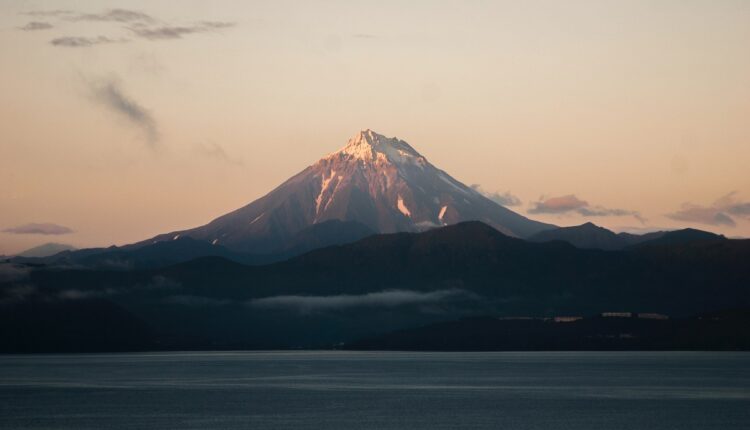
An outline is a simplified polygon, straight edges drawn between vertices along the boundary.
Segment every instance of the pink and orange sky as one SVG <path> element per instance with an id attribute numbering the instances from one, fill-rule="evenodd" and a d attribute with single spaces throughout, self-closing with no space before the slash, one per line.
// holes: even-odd
<path id="1" fill-rule="evenodd" d="M 0 1 L 0 254 L 10 254 L 50 241 L 85 247 L 129 243 L 168 231 L 198 226 L 261 196 L 292 175 L 341 146 L 358 130 L 367 128 L 404 139 L 437 166 L 530 217 L 564 226 L 590 221 L 615 230 L 640 231 L 682 227 L 703 228 L 733 237 L 750 235 L 750 1 L 410 1 L 247 2 L 243 1 L 57 1 Z"/>

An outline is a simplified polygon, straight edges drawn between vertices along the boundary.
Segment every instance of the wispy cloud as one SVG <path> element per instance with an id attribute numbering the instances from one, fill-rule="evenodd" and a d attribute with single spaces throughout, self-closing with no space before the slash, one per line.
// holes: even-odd
<path id="1" fill-rule="evenodd" d="M 115 289 L 110 288 L 106 288 L 101 290 L 89 290 L 69 289 L 61 290 L 56 294 L 56 298 L 64 300 L 82 300 L 94 298 L 99 298 L 111 296 L 117 294 Z"/>
<path id="2" fill-rule="evenodd" d="M 733 217 L 745 218 L 750 217 L 750 202 L 740 201 L 736 198 L 738 192 L 734 191 L 718 199 L 712 204 L 707 206 L 690 203 L 684 203 L 680 209 L 666 215 L 669 219 L 715 226 L 721 226 L 736 227 L 736 222 Z"/>
<path id="3" fill-rule="evenodd" d="M 30 223 L 14 227 L 4 229 L 2 232 L 16 234 L 30 234 L 53 235 L 57 235 L 68 234 L 74 232 L 70 228 L 52 223 Z"/>
<path id="4" fill-rule="evenodd" d="M 275 296 L 253 300 L 248 304 L 253 307 L 291 309 L 306 312 L 330 310 L 358 307 L 393 307 L 405 305 L 425 304 L 436 303 L 455 296 L 469 295 L 465 291 L 458 289 L 446 289 L 427 292 L 404 290 L 390 290 L 357 295 L 306 296 L 298 295 Z"/>
<path id="5" fill-rule="evenodd" d="M 125 93 L 118 81 L 114 79 L 107 79 L 88 83 L 90 91 L 92 95 L 92 99 L 143 132 L 146 141 L 151 147 L 155 146 L 159 139 L 159 135 L 157 123 L 155 119 L 149 111 L 133 98 Z"/>
<path id="6" fill-rule="evenodd" d="M 124 9 L 110 9 L 100 13 L 83 13 L 67 18 L 73 21 L 91 21 L 110 22 L 131 23 L 135 22 L 148 23 L 156 22 L 154 18 L 147 14 L 139 11 Z"/>
<path id="7" fill-rule="evenodd" d="M 68 10 L 40 10 L 23 13 L 28 16 L 57 18 L 67 23 L 84 22 L 92 22 L 113 23 L 130 31 L 136 36 L 140 38 L 153 41 L 158 40 L 179 39 L 186 35 L 200 33 L 215 32 L 234 27 L 237 23 L 222 21 L 201 21 L 190 24 L 177 25 L 163 21 L 142 11 L 119 8 L 115 8 L 96 13 L 85 13 Z M 51 45 L 65 47 L 89 47 L 95 45 L 128 41 L 124 39 L 119 39 L 106 36 L 91 37 L 65 36 L 51 40 Z M 44 22 L 32 22 L 19 29 L 30 31 L 52 28 L 52 24 Z"/>
<path id="8" fill-rule="evenodd" d="M 12 287 L 0 289 L 0 304 L 14 304 L 24 302 L 37 295 L 37 288 L 32 285 L 17 285 Z"/>
<path id="9" fill-rule="evenodd" d="M 496 191 L 494 192 L 490 192 L 485 190 L 478 184 L 472 184 L 471 188 L 483 195 L 489 199 L 503 206 L 518 206 L 522 204 L 522 200 L 508 191 L 501 193 Z"/>
<path id="10" fill-rule="evenodd" d="M 44 22 L 32 21 L 21 27 L 19 27 L 20 30 L 27 31 L 33 31 L 44 30 L 53 28 L 53 25 L 47 22 Z"/>
<path id="11" fill-rule="evenodd" d="M 145 290 L 149 291 L 162 290 L 166 291 L 179 289 L 182 284 L 169 278 L 156 275 L 146 282 L 116 288 L 99 286 L 89 289 L 70 288 L 60 290 L 54 293 L 54 297 L 58 299 L 69 300 L 81 300 L 93 298 L 102 298 L 128 294 Z"/>
<path id="12" fill-rule="evenodd" d="M 75 13 L 75 12 L 71 10 L 58 9 L 56 10 L 37 10 L 25 12 L 23 14 L 28 16 L 41 17 L 55 17 L 71 15 Z"/>
<path id="13" fill-rule="evenodd" d="M 0 283 L 16 283 L 12 286 L 0 288 L 0 304 L 16 303 L 31 300 L 42 300 L 46 302 L 58 300 L 71 301 L 85 300 L 97 298 L 105 298 L 147 291 L 153 292 L 156 290 L 167 291 L 179 289 L 181 284 L 169 278 L 161 276 L 155 276 L 143 283 L 137 283 L 132 285 L 116 287 L 109 287 L 100 285 L 90 288 L 64 288 L 58 289 L 50 288 L 40 289 L 28 282 L 34 279 L 27 279 L 32 271 L 32 267 L 11 263 L 0 263 Z M 171 296 L 175 297 L 193 297 L 191 296 Z M 181 304 L 189 304 L 188 300 Z"/>
<path id="14" fill-rule="evenodd" d="M 575 211 L 588 206 L 588 202 L 579 199 L 574 195 L 566 195 L 557 197 L 543 198 L 536 202 L 534 202 L 528 212 L 535 214 L 561 214 L 573 211 Z"/>
<path id="15" fill-rule="evenodd" d="M 11 263 L 0 263 L 0 283 L 7 282 L 11 282 L 23 279 L 27 277 L 31 271 L 29 267 L 17 264 Z"/>
<path id="16" fill-rule="evenodd" d="M 213 159 L 230 164 L 243 165 L 242 161 L 229 156 L 228 154 L 222 146 L 214 142 L 195 143 L 194 149 L 196 153 L 204 157 Z"/>
<path id="17" fill-rule="evenodd" d="M 736 226 L 736 222 L 727 214 L 715 208 L 699 206 L 685 203 L 679 211 L 667 214 L 667 217 L 674 220 L 697 223 L 716 226 L 728 226 L 732 227 Z"/>
<path id="18" fill-rule="evenodd" d="M 50 41 L 53 46 L 79 48 L 84 47 L 88 47 L 101 44 L 122 43 L 128 41 L 125 39 L 112 39 L 104 36 L 92 37 L 76 37 L 66 36 L 64 37 L 56 38 Z"/>
<path id="19" fill-rule="evenodd" d="M 180 38 L 184 35 L 220 30 L 233 27 L 236 23 L 226 22 L 216 22 L 204 21 L 193 25 L 185 26 L 160 26 L 156 27 L 148 26 L 133 26 L 128 28 L 139 37 L 151 40 L 176 39 Z"/>
<path id="20" fill-rule="evenodd" d="M 744 201 L 738 201 L 736 197 L 738 193 L 737 191 L 733 191 L 718 199 L 714 204 L 714 206 L 722 209 L 732 215 L 740 217 L 750 217 L 750 202 Z"/>
<path id="21" fill-rule="evenodd" d="M 533 203 L 527 212 L 531 214 L 567 214 L 574 213 L 586 217 L 626 216 L 632 216 L 642 223 L 647 222 L 638 211 L 605 207 L 597 205 L 590 205 L 587 201 L 582 200 L 571 194 L 557 197 L 542 198 L 538 201 Z"/>

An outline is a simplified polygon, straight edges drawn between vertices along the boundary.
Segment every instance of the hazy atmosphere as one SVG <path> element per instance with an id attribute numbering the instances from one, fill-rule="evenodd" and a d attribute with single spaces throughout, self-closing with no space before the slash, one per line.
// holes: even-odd
<path id="1" fill-rule="evenodd" d="M 423 430 L 456 429 L 699 430 L 750 428 L 750 39 L 750 0 L 247 1 L 243 0 L 0 1 L 0 401 L 0 427 L 31 430 L 124 429 Z"/>
<path id="2" fill-rule="evenodd" d="M 362 128 L 406 140 L 433 164 L 529 218 L 564 226 L 590 221 L 614 230 L 638 232 L 690 226 L 735 237 L 750 237 L 750 1 L 395 2 L 292 2 L 194 1 L 168 2 L 140 1 L 1 1 L 0 6 L 0 133 L 0 254 L 11 254 L 50 241 L 86 247 L 135 242 L 164 232 L 197 226 L 260 197 L 297 172 L 341 147 Z"/>

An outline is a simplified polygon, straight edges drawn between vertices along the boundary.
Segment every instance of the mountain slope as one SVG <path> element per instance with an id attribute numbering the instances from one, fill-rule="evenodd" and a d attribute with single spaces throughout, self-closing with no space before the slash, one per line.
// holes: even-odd
<path id="1" fill-rule="evenodd" d="M 309 226 L 329 220 L 355 221 L 378 233 L 388 233 L 404 231 L 417 231 L 470 220 L 481 221 L 510 236 L 526 237 L 553 226 L 528 219 L 493 202 L 434 166 L 407 143 L 396 138 L 389 138 L 365 129 L 350 139 L 345 147 L 327 156 L 300 172 L 260 199 L 197 228 L 160 235 L 146 242 L 170 240 L 176 235 L 186 236 L 246 252 L 278 252 L 300 231 Z"/>
<path id="2" fill-rule="evenodd" d="M 76 248 L 70 245 L 58 243 L 47 243 L 26 250 L 16 255 L 22 257 L 38 258 L 51 256 L 64 251 L 72 251 L 76 249 Z"/>
<path id="3" fill-rule="evenodd" d="M 634 247 L 660 246 L 683 245 L 693 243 L 720 241 L 729 240 L 722 235 L 718 235 L 710 232 L 689 228 L 666 232 L 652 239 L 643 241 L 633 244 Z"/>

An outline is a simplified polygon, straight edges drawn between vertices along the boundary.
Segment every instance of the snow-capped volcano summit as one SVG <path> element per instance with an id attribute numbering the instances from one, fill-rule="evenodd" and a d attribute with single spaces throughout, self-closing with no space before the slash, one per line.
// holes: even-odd
<path id="1" fill-rule="evenodd" d="M 347 142 L 347 145 L 327 157 L 345 157 L 349 156 L 366 162 L 379 161 L 383 162 L 400 163 L 408 162 L 425 164 L 426 160 L 406 142 L 395 137 L 389 138 L 367 129 L 359 132 Z"/>
<path id="2" fill-rule="evenodd" d="M 552 227 L 526 218 L 499 205 L 434 166 L 404 140 L 386 137 L 366 128 L 352 137 L 343 148 L 328 155 L 291 178 L 265 196 L 247 205 L 198 228 L 158 236 L 152 240 L 160 241 L 185 236 L 205 240 L 234 249 L 253 252 L 273 252 L 282 248 L 295 234 L 313 225 L 332 220 L 358 222 L 379 233 L 421 230 L 471 220 L 482 221 L 509 235 L 525 237 Z"/>

